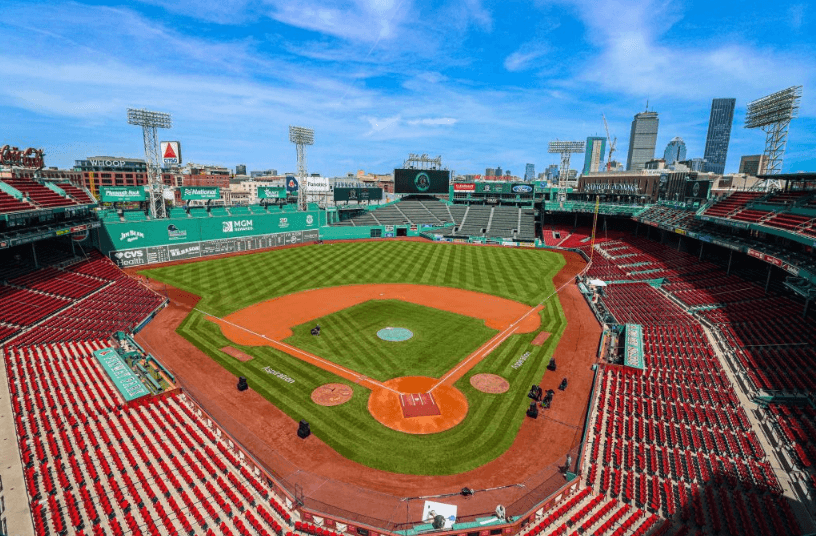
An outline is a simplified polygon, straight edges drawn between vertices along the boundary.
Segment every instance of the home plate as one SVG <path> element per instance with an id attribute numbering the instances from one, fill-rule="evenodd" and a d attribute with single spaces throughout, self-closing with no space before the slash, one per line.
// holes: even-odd
<path id="1" fill-rule="evenodd" d="M 441 411 L 435 402 L 431 393 L 417 393 L 413 394 L 400 394 L 400 401 L 404 418 L 441 415 Z"/>

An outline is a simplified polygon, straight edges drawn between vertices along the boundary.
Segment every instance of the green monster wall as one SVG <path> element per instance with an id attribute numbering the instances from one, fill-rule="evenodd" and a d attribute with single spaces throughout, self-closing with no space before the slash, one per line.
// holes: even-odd
<path id="1" fill-rule="evenodd" d="M 317 209 L 301 212 L 271 207 L 267 213 L 226 216 L 190 218 L 186 217 L 157 220 L 115 222 L 105 221 L 99 231 L 99 246 L 102 252 L 110 257 L 121 266 L 133 266 L 272 247 L 317 240 L 320 236 L 319 227 L 326 224 L 325 213 Z"/>

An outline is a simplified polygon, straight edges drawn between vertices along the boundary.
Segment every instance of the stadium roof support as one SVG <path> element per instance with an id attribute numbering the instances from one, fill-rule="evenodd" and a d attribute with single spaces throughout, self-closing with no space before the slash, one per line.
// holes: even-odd
<path id="1" fill-rule="evenodd" d="M 310 145 L 314 145 L 314 130 L 302 127 L 289 126 L 289 141 L 296 144 L 297 150 L 298 184 L 298 209 L 305 211 L 307 207 L 307 199 L 305 186 L 305 182 L 307 175 L 307 167 L 305 146 Z"/>
<path id="2" fill-rule="evenodd" d="M 786 89 L 764 97 L 749 103 L 745 121 L 745 129 L 761 128 L 766 134 L 766 140 L 764 154 L 767 162 L 766 175 L 780 175 L 788 134 L 788 130 L 791 120 L 796 117 L 799 109 L 799 102 L 802 96 L 802 86 L 793 86 Z M 772 179 L 766 179 L 763 185 L 768 189 L 773 187 L 780 188 L 779 181 Z"/>
<path id="3" fill-rule="evenodd" d="M 409 153 L 409 157 L 404 161 L 403 168 L 408 169 L 442 170 L 442 159 L 441 155 L 434 158 L 430 157 L 426 154 L 419 155 L 414 153 Z"/>
<path id="4" fill-rule="evenodd" d="M 160 151 L 157 133 L 157 128 L 172 128 L 172 122 L 170 114 L 161 112 L 150 111 L 142 109 L 136 109 L 128 108 L 127 113 L 128 123 L 142 127 L 146 163 L 147 165 L 148 182 L 147 186 L 151 217 L 155 219 L 167 217 L 163 192 L 164 186 L 161 179 Z"/>

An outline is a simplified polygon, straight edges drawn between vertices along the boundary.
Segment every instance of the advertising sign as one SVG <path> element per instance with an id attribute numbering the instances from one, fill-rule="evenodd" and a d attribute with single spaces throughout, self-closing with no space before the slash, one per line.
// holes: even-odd
<path id="1" fill-rule="evenodd" d="M 180 187 L 182 200 L 213 200 L 220 199 L 220 188 L 216 187 Z"/>
<path id="2" fill-rule="evenodd" d="M 143 201 L 147 198 L 143 186 L 119 187 L 102 186 L 100 189 L 101 202 L 138 202 Z"/>
<path id="3" fill-rule="evenodd" d="M 305 189 L 307 192 L 318 193 L 325 193 L 330 191 L 330 187 L 328 178 L 320 177 L 307 177 L 305 180 Z"/>
<path id="4" fill-rule="evenodd" d="M 286 188 L 281 187 L 260 186 L 258 189 L 258 199 L 286 199 Z"/>
<path id="5" fill-rule="evenodd" d="M 449 190 L 450 171 L 444 170 L 426 170 L 404 169 L 395 169 L 394 173 L 395 179 L 395 193 L 400 194 L 447 194 Z"/>
<path id="6" fill-rule="evenodd" d="M 475 183 L 454 183 L 453 188 L 454 192 L 474 192 L 476 188 Z"/>
<path id="7" fill-rule="evenodd" d="M 166 166 L 182 164 L 180 148 L 180 142 L 176 141 L 164 141 L 160 143 L 160 148 L 164 165 Z"/>
<path id="8" fill-rule="evenodd" d="M 529 194 L 533 193 L 533 186 L 526 184 L 514 184 L 511 189 L 513 193 L 522 194 Z"/>
<path id="9" fill-rule="evenodd" d="M 334 201 L 363 201 L 378 200 L 382 199 L 382 188 L 366 187 L 358 187 L 354 188 L 342 187 L 336 187 L 334 190 Z"/>

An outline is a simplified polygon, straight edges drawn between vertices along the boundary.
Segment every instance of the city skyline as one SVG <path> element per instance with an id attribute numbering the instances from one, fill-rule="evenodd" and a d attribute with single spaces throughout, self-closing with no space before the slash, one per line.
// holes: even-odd
<path id="1" fill-rule="evenodd" d="M 0 144 L 45 148 L 47 165 L 70 167 L 75 160 L 101 154 L 140 157 L 141 134 L 124 120 L 128 106 L 172 113 L 175 124 L 164 139 L 181 140 L 186 160 L 232 168 L 240 163 L 252 169 L 296 170 L 295 151 L 286 138 L 289 124 L 315 128 L 316 143 L 309 151 L 309 169 L 334 177 L 359 169 L 377 173 L 398 167 L 409 152 L 441 154 L 445 165 L 459 173 L 476 173 L 498 161 L 517 171 L 532 162 L 541 170 L 558 160 L 545 152 L 549 140 L 605 136 L 601 113 L 605 114 L 620 155 L 629 148 L 629 121 L 646 103 L 661 114 L 657 144 L 663 146 L 676 134 L 686 141 L 689 157 L 703 156 L 711 99 L 726 95 L 737 99 L 725 172 L 737 172 L 741 156 L 763 152 L 764 134 L 741 128 L 747 102 L 796 83 L 805 85 L 800 116 L 792 122 L 783 171 L 816 170 L 816 95 L 810 90 L 816 78 L 812 14 L 791 4 L 775 10 L 785 31 L 770 37 L 755 20 L 766 12 L 759 3 L 741 5 L 737 16 L 727 6 L 714 9 L 692 2 L 620 4 L 573 1 L 506 7 L 478 0 L 449 1 L 439 5 L 417 1 L 362 1 L 351 6 L 310 0 L 295 8 L 280 0 L 203 4 L 140 2 L 123 7 L 57 1 L 46 4 L 6 3 L 7 23 L 1 29 L 0 72 L 15 82 L 1 88 L 4 130 Z M 694 77 L 701 68 L 718 76 Z M 38 22 L 28 24 L 34 11 Z"/>

